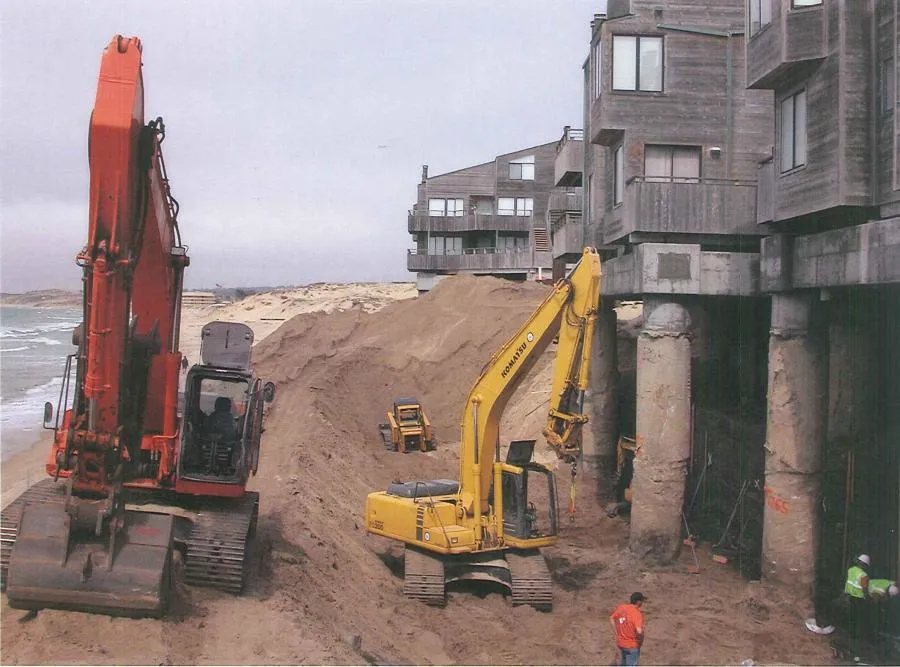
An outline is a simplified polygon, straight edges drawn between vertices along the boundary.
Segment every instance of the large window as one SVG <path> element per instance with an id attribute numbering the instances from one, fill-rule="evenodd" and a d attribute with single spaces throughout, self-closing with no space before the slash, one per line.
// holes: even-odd
<path id="1" fill-rule="evenodd" d="M 772 20 L 772 4 L 773 0 L 749 0 L 749 14 L 750 36 L 754 35 L 764 27 L 770 24 Z"/>
<path id="2" fill-rule="evenodd" d="M 433 198 L 429 200 L 429 216 L 444 217 L 459 217 L 464 215 L 463 203 L 464 199 L 453 199 Z"/>
<path id="3" fill-rule="evenodd" d="M 620 204 L 624 199 L 624 148 L 620 145 L 615 149 L 614 156 L 614 205 Z"/>
<path id="4" fill-rule="evenodd" d="M 700 178 L 701 151 L 699 147 L 646 145 L 645 150 L 645 156 L 644 175 L 646 180 L 659 182 L 678 181 L 694 181 Z"/>
<path id="5" fill-rule="evenodd" d="M 499 252 L 509 252 L 522 251 L 528 248 L 528 236 L 520 236 L 499 234 L 497 240 L 497 248 Z"/>
<path id="6" fill-rule="evenodd" d="M 531 216 L 533 212 L 533 198 L 515 198 L 499 197 L 497 215 L 520 216 Z"/>
<path id="7" fill-rule="evenodd" d="M 428 240 L 428 254 L 433 255 L 455 255 L 462 254 L 462 238 L 458 236 L 430 236 Z"/>
<path id="8" fill-rule="evenodd" d="M 602 42 L 598 41 L 593 48 L 593 62 L 592 66 L 593 86 L 593 98 L 596 99 L 601 96 L 602 88 Z"/>
<path id="9" fill-rule="evenodd" d="M 891 113 L 896 104 L 895 77 L 894 59 L 890 58 L 883 61 L 881 67 L 881 109 L 882 113 Z"/>
<path id="10" fill-rule="evenodd" d="M 782 101 L 780 112 L 781 127 L 780 138 L 781 162 L 781 171 L 786 172 L 806 164 L 807 154 L 807 114 L 806 91 L 802 90 Z"/>
<path id="11" fill-rule="evenodd" d="M 535 156 L 533 155 L 511 160 L 509 166 L 509 178 L 512 180 L 534 180 L 535 176 Z"/>
<path id="12" fill-rule="evenodd" d="M 663 38 L 659 37 L 614 35 L 613 40 L 613 90 L 622 91 L 635 91 L 658 92 L 663 90 Z"/>

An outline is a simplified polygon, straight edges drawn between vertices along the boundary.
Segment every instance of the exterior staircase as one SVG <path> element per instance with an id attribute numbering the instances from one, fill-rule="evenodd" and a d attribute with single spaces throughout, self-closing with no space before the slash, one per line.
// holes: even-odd
<path id="1" fill-rule="evenodd" d="M 535 252 L 548 252 L 552 251 L 552 243 L 548 231 L 546 227 L 533 227 L 532 233 L 534 248 Z"/>

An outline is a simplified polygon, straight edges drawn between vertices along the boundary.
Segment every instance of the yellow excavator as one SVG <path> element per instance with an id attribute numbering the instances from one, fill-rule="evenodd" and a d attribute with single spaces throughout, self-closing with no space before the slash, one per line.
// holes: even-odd
<path id="1" fill-rule="evenodd" d="M 581 455 L 581 428 L 588 418 L 583 413 L 584 394 L 588 381 L 592 340 L 600 294 L 600 260 L 595 248 L 585 248 L 580 260 L 567 277 L 557 282 L 549 295 L 523 325 L 492 357 L 467 395 L 462 417 L 459 482 L 444 479 L 391 483 L 386 491 L 368 494 L 365 509 L 366 531 L 405 543 L 404 594 L 439 607 L 446 602 L 446 584 L 463 579 L 499 582 L 510 594 L 514 605 L 529 605 L 542 610 L 552 609 L 552 585 L 550 573 L 539 549 L 556 543 L 558 532 L 557 492 L 553 471 L 532 460 L 535 440 L 512 441 L 502 461 L 499 427 L 507 401 L 552 340 L 558 338 L 547 423 L 543 433 L 548 443 L 562 460 L 577 465 Z"/>

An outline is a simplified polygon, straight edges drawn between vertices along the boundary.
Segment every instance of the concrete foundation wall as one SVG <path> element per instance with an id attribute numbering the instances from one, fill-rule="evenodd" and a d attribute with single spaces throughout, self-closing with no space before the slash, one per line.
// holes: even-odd
<path id="1" fill-rule="evenodd" d="M 604 294 L 621 298 L 652 294 L 675 294 L 686 295 L 747 296 L 759 294 L 759 255 L 755 253 L 722 252 L 704 251 L 699 244 L 643 243 L 636 246 L 633 253 L 608 260 L 603 263 Z"/>
<path id="2" fill-rule="evenodd" d="M 760 262 L 762 290 L 775 291 L 808 287 L 828 287 L 900 282 L 900 218 L 892 218 L 847 228 L 792 238 L 780 235 L 765 238 L 762 243 Z"/>

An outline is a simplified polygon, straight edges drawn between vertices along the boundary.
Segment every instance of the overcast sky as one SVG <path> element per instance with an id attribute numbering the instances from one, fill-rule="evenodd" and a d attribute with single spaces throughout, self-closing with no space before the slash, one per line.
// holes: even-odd
<path id="1" fill-rule="evenodd" d="M 81 288 L 74 257 L 87 237 L 88 168 L 85 142 L 102 51 L 115 33 L 142 38 L 146 120 L 162 115 L 168 128 L 164 151 L 174 197 L 181 203 L 180 227 L 192 261 L 186 275 L 186 287 L 296 285 L 319 281 L 412 280 L 406 269 L 406 212 L 414 201 L 423 163 L 433 175 L 491 160 L 496 155 L 558 139 L 564 125 L 582 125 L 582 65 L 588 54 L 591 17 L 606 3 L 595 0 L 335 0 L 212 2 L 48 2 L 37 0 L 3 0 L 0 9 L 0 288 L 8 293 L 55 287 Z"/>

